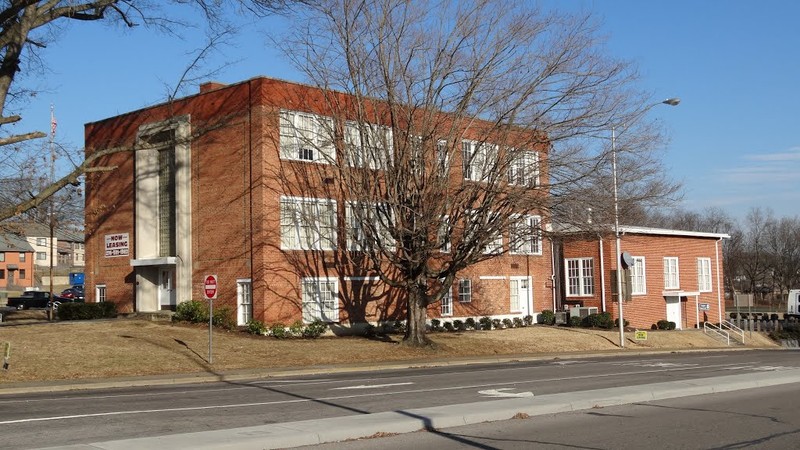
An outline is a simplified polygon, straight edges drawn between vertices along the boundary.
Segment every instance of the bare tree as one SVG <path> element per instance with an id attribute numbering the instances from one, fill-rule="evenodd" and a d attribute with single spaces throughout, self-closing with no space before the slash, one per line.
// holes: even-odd
<path id="1" fill-rule="evenodd" d="M 765 249 L 769 256 L 769 262 L 772 282 L 780 295 L 788 294 L 788 290 L 800 285 L 800 219 L 794 217 L 776 219 L 769 222 L 766 227 L 764 239 Z"/>
<path id="2" fill-rule="evenodd" d="M 31 142 L 46 137 L 48 132 L 27 128 L 18 111 L 25 106 L 26 100 L 36 93 L 25 82 L 43 73 L 46 63 L 40 51 L 57 38 L 60 28 L 69 23 L 100 21 L 129 28 L 142 25 L 170 34 L 177 34 L 188 29 L 191 24 L 185 23 L 168 9 L 172 4 L 186 8 L 193 6 L 200 10 L 208 25 L 211 43 L 232 29 L 226 21 L 226 11 L 260 15 L 286 11 L 292 5 L 306 2 L 306 0 L 239 0 L 232 2 L 220 2 L 216 0 L 172 0 L 168 2 L 144 0 L 96 0 L 92 1 L 52 0 L 16 0 L 4 2 L 0 10 L 0 164 L 6 171 L 0 171 L 0 179 L 32 175 L 21 171 L 31 166 L 30 161 L 40 157 L 42 147 Z M 120 149 L 94 153 L 86 162 L 76 157 L 69 172 L 16 202 L 0 201 L 0 221 L 37 207 L 65 186 L 78 183 L 81 175 L 94 161 Z M 180 81 L 185 81 L 190 78 L 185 72 Z M 208 47 L 198 53 L 204 54 Z"/>
<path id="3" fill-rule="evenodd" d="M 348 244 L 386 284 L 405 293 L 407 300 L 407 330 L 404 342 L 416 346 L 426 345 L 425 326 L 428 305 L 438 302 L 449 291 L 458 271 L 511 250 L 540 244 L 539 237 L 560 192 L 590 177 L 602 165 L 590 143 L 617 123 L 637 124 L 649 106 L 649 96 L 634 90 L 636 74 L 628 64 L 603 55 L 592 18 L 547 12 L 515 2 L 484 0 L 469 2 L 443 1 L 335 0 L 319 2 L 302 13 L 292 34 L 278 42 L 311 83 L 327 92 L 321 103 L 335 120 L 320 120 L 317 128 L 326 129 L 327 138 L 306 138 L 306 145 L 317 145 L 327 164 L 291 166 L 283 176 L 286 190 L 301 192 L 325 187 L 347 202 Z M 337 184 L 319 187 L 303 183 L 328 176 Z M 334 152 L 319 147 L 337 141 L 343 135 L 343 144 Z M 502 236 L 509 245 L 499 245 Z"/>

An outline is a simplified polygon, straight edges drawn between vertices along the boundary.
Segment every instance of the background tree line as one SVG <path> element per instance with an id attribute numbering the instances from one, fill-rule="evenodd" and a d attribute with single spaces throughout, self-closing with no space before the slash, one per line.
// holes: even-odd
<path id="1" fill-rule="evenodd" d="M 726 298 L 732 303 L 732 294 L 752 293 L 758 304 L 780 309 L 785 307 L 786 295 L 789 289 L 800 289 L 800 217 L 776 217 L 772 210 L 753 207 L 743 219 L 737 221 L 719 208 L 712 208 L 700 213 L 680 209 L 658 212 L 641 213 L 628 218 L 627 223 L 638 225 L 673 229 L 722 233 L 728 233 L 732 238 L 723 240 L 723 261 L 725 273 Z"/>

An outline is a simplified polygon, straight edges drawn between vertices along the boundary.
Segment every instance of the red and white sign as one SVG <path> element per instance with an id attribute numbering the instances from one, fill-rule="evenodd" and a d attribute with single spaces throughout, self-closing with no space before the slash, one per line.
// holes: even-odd
<path id="1" fill-rule="evenodd" d="M 204 295 L 206 299 L 217 299 L 218 286 L 217 275 L 207 275 L 204 279 Z"/>

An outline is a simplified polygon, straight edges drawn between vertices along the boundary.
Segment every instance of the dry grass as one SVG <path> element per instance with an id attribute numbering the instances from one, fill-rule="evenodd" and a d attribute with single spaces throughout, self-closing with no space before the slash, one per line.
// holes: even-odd
<path id="1" fill-rule="evenodd" d="M 202 326 L 122 319 L 107 321 L 41 323 L 0 327 L 0 343 L 11 342 L 10 369 L 0 372 L 0 383 L 192 373 L 216 373 L 247 369 L 268 369 L 346 364 L 366 365 L 397 361 L 411 362 L 415 364 L 438 363 L 450 358 L 501 356 L 529 356 L 578 352 L 612 351 L 618 349 L 618 332 L 540 326 L 504 330 L 430 334 L 436 348 L 416 349 L 399 345 L 400 336 L 392 336 L 384 342 L 360 337 L 326 337 L 315 340 L 290 339 L 280 340 L 237 332 L 215 331 L 213 336 L 214 360 L 213 366 L 208 365 L 208 328 Z M 633 333 L 626 333 L 628 349 L 725 348 L 725 344 L 696 331 L 650 332 L 647 341 L 633 341 Z M 774 343 L 762 335 L 754 333 L 748 347 L 776 347 Z"/>

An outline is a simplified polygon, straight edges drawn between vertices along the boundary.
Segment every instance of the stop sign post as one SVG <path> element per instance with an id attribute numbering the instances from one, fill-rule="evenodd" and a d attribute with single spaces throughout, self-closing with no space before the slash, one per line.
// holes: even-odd
<path id="1" fill-rule="evenodd" d="M 204 278 L 203 292 L 205 297 L 209 302 L 209 339 L 208 360 L 209 364 L 213 363 L 213 349 L 212 344 L 213 340 L 212 336 L 213 320 L 213 300 L 217 298 L 218 288 L 218 282 L 217 275 L 206 275 Z"/>

